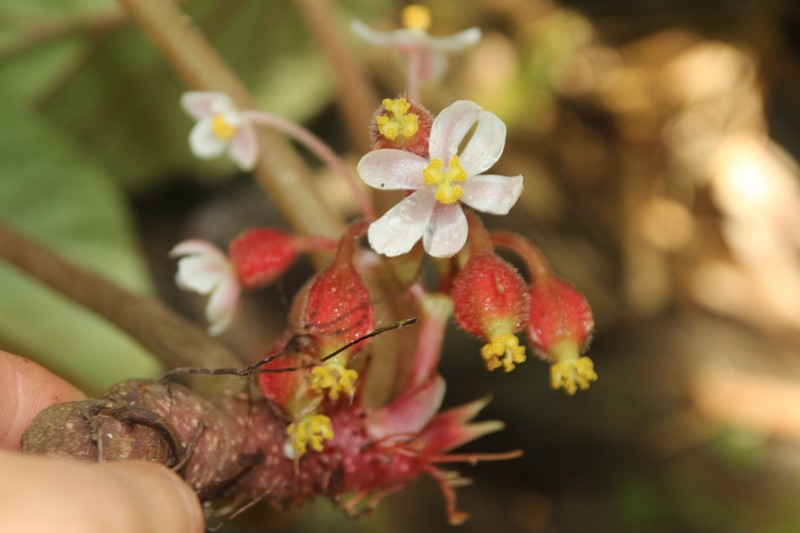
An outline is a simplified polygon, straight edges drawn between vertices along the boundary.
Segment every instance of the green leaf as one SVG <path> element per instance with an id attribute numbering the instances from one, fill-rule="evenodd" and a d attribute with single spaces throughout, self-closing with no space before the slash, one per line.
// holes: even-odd
<path id="1" fill-rule="evenodd" d="M 148 290 L 149 284 L 145 269 L 137 252 L 123 198 L 104 174 L 79 154 L 71 140 L 49 126 L 38 114 L 11 94 L 0 100 L 0 215 L 5 223 L 42 242 L 69 259 L 106 276 L 129 289 L 142 292 Z M 161 366 L 155 359 L 126 336 L 99 318 L 10 266 L 0 261 L 0 347 L 34 359 L 92 393 L 128 377 L 153 377 L 161 371 Z"/>

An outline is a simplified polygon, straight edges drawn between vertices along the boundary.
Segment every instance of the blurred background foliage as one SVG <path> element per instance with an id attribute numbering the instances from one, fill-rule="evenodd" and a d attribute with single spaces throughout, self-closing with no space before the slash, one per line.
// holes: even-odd
<path id="1" fill-rule="evenodd" d="M 572 399 L 548 389 L 546 366 L 532 361 L 507 375 L 485 373 L 474 342 L 453 330 L 441 369 L 449 385 L 447 404 L 462 403 L 490 392 L 495 396 L 485 415 L 507 421 L 507 429 L 468 448 L 477 452 L 523 448 L 522 460 L 459 469 L 477 482 L 459 491 L 461 506 L 474 515 L 459 531 L 580 532 L 779 532 L 800 530 L 800 216 L 797 156 L 800 152 L 800 8 L 795 0 L 569 0 L 429 0 L 436 36 L 478 25 L 485 34 L 479 45 L 453 60 L 443 84 L 423 91 L 424 102 L 435 112 L 459 97 L 471 99 L 501 116 L 509 126 L 509 141 L 496 173 L 525 175 L 526 192 L 509 217 L 488 219 L 489 225 L 524 232 L 544 249 L 558 273 L 585 291 L 595 311 L 598 331 L 591 352 L 601 380 Z M 4 220 L 76 261 L 138 291 L 156 294 L 201 321 L 202 301 L 175 292 L 167 252 L 178 240 L 195 235 L 224 244 L 244 228 L 261 224 L 281 224 L 275 209 L 248 176 L 238 175 L 227 161 L 195 162 L 185 145 L 190 123 L 176 104 L 183 88 L 159 54 L 112 0 L 0 0 L 0 210 Z M 182 7 L 242 78 L 265 110 L 303 122 L 354 162 L 361 154 L 347 152 L 330 70 L 292 1 L 186 0 Z M 157 375 L 161 366 L 122 335 L 11 269 L 0 265 L 0 347 L 40 361 L 93 393 L 124 377 Z M 273 531 L 446 531 L 440 497 L 432 481 L 423 481 L 385 501 L 371 518 L 347 522 L 325 501 L 292 512 L 252 514 L 232 529 Z M 248 357 L 259 357 L 280 329 L 292 293 L 312 269 L 303 264 L 276 287 L 245 297 L 239 322 L 223 339 Z M 395 29 L 402 1 L 339 0 L 340 27 L 355 16 L 379 29 Z M 402 76 L 386 53 L 353 42 L 353 53 L 364 61 L 382 95 L 402 92 Z M 353 206 L 323 170 L 318 183 L 341 211 Z"/>

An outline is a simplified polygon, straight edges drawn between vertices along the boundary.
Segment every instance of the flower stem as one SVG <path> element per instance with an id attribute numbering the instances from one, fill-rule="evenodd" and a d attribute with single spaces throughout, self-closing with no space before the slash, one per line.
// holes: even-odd
<path id="1" fill-rule="evenodd" d="M 121 0 L 121 2 L 147 34 L 151 37 L 178 74 L 188 86 L 196 90 L 215 91 L 227 94 L 240 109 L 253 109 L 255 105 L 242 83 L 219 56 L 186 15 L 177 8 L 173 2 L 161 0 Z M 256 178 L 282 212 L 287 221 L 300 233 L 313 234 L 336 237 L 344 227 L 343 217 L 331 211 L 319 196 L 312 183 L 309 169 L 287 141 L 272 131 L 260 130 L 258 134 L 260 156 L 256 171 Z"/>
<path id="2" fill-rule="evenodd" d="M 0 224 L 0 256 L 27 274 L 34 277 L 104 318 L 128 334 L 170 367 L 192 366 L 233 367 L 241 366 L 241 361 L 228 348 L 207 336 L 204 332 L 172 311 L 155 299 L 127 291 L 99 275 L 68 262 L 50 250 L 13 230 L 5 224 Z"/>
<path id="3" fill-rule="evenodd" d="M 307 148 L 321 160 L 345 178 L 363 215 L 373 221 L 376 217 L 368 196 L 360 185 L 360 181 L 356 176 L 329 146 L 311 132 L 302 126 L 278 116 L 259 111 L 247 110 L 242 112 L 243 117 L 254 124 L 258 124 L 272 128 L 285 134 L 297 141 Z"/>
<path id="4" fill-rule="evenodd" d="M 421 50 L 414 50 L 407 55 L 407 84 L 406 95 L 412 102 L 420 103 L 420 92 L 419 88 L 420 82 L 420 70 L 422 62 Z"/>

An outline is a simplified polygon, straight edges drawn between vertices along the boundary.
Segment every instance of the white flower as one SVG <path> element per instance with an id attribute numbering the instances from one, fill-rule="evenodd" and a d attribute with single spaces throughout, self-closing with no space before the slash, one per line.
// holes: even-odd
<path id="1" fill-rule="evenodd" d="M 210 324 L 209 334 L 218 335 L 230 324 L 234 316 L 240 293 L 240 286 L 234 269 L 223 252 L 209 242 L 200 240 L 188 240 L 180 243 L 171 250 L 170 257 L 180 257 L 176 279 L 177 285 L 182 289 L 210 296 L 205 311 L 206 317 Z"/>
<path id="2" fill-rule="evenodd" d="M 421 237 L 425 250 L 434 257 L 449 257 L 458 252 L 466 242 L 468 230 L 467 222 L 459 201 L 479 211 L 500 215 L 507 214 L 519 197 L 523 188 L 521 175 L 510 177 L 481 173 L 494 165 L 504 150 L 506 127 L 499 118 L 470 101 L 460 100 L 445 108 L 434 120 L 429 139 L 429 159 L 406 151 L 393 149 L 380 149 L 368 153 L 359 162 L 357 170 L 362 180 L 373 188 L 410 190 L 414 191 L 372 224 L 368 231 L 369 243 L 376 252 L 390 256 L 396 256 L 408 252 Z M 458 149 L 474 126 L 474 132 L 459 156 Z"/>
<path id="3" fill-rule="evenodd" d="M 403 28 L 390 32 L 380 32 L 357 20 L 351 21 L 351 31 L 364 41 L 376 46 L 391 48 L 395 53 L 410 62 L 414 56 L 419 60 L 417 75 L 421 81 L 435 83 L 441 79 L 446 69 L 447 63 L 446 53 L 460 52 L 476 44 L 481 39 L 481 31 L 477 28 L 471 28 L 449 36 L 438 38 L 430 36 L 427 32 L 430 22 L 430 15 L 426 7 L 411 5 L 403 10 Z"/>
<path id="4" fill-rule="evenodd" d="M 258 154 L 257 140 L 254 128 L 238 109 L 227 95 L 214 92 L 187 92 L 182 95 L 181 103 L 186 112 L 198 121 L 190 133 L 189 142 L 192 152 L 198 157 L 205 159 L 213 158 L 227 151 L 232 160 L 243 170 L 251 170 L 255 165 Z"/>

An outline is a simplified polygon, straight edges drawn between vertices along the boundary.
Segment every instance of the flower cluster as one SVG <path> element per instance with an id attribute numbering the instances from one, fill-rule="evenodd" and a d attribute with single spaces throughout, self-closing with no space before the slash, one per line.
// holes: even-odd
<path id="1" fill-rule="evenodd" d="M 266 228 L 250 229 L 231 242 L 226 254 L 211 244 L 193 239 L 177 245 L 171 254 L 179 259 L 178 286 L 209 296 L 206 314 L 213 335 L 230 325 L 241 290 L 262 287 L 276 281 L 304 252 L 332 253 L 329 263 L 307 282 L 294 297 L 285 331 L 253 369 L 264 397 L 285 424 L 283 458 L 294 462 L 295 472 L 343 461 L 340 484 L 335 492 L 348 512 L 353 512 L 366 500 L 369 509 L 383 496 L 406 485 L 424 471 L 438 480 L 447 501 L 449 521 L 457 524 L 466 517 L 455 509 L 452 477 L 433 466 L 442 461 L 508 458 L 516 454 L 452 456 L 450 450 L 503 426 L 498 422 L 471 423 L 483 404 L 479 402 L 439 414 L 445 383 L 437 371 L 444 333 L 451 316 L 459 327 L 484 343 L 479 353 L 487 369 L 510 372 L 527 359 L 522 334 L 536 355 L 550 363 L 551 385 L 572 395 L 598 378 L 591 360 L 583 355 L 595 326 L 587 301 L 579 291 L 556 276 L 538 249 L 522 235 L 488 231 L 475 211 L 505 216 L 523 193 L 523 177 L 489 173 L 505 149 L 506 126 L 497 115 L 468 100 L 457 100 L 435 115 L 419 103 L 417 82 L 441 79 L 447 52 L 460 51 L 477 42 L 481 32 L 475 28 L 443 39 L 428 36 L 429 12 L 412 5 L 404 13 L 404 28 L 390 33 L 377 32 L 356 21 L 351 27 L 365 41 L 390 48 L 407 63 L 409 83 L 401 97 L 383 99 L 371 125 L 373 147 L 356 165 L 357 178 L 373 189 L 402 192 L 403 198 L 380 217 L 373 217 L 371 205 L 362 208 L 364 218 L 351 223 L 338 242 Z M 252 169 L 257 157 L 255 126 L 272 126 L 306 144 L 336 166 L 330 151 L 299 127 L 256 111 L 238 110 L 227 96 L 216 93 L 187 93 L 181 102 L 197 122 L 190 135 L 190 146 L 198 157 L 210 157 L 226 151 L 242 169 Z M 389 401 L 374 408 L 363 398 L 372 363 L 368 364 L 369 340 L 375 333 L 374 301 L 401 296 L 420 318 L 415 347 L 402 355 L 407 361 L 392 375 L 401 386 Z M 417 271 L 423 251 L 435 260 L 437 284 L 434 289 L 419 281 L 399 287 L 398 273 Z M 501 247 L 517 255 L 527 267 L 527 280 L 495 250 Z M 370 248 L 360 245 L 365 235 Z"/>

